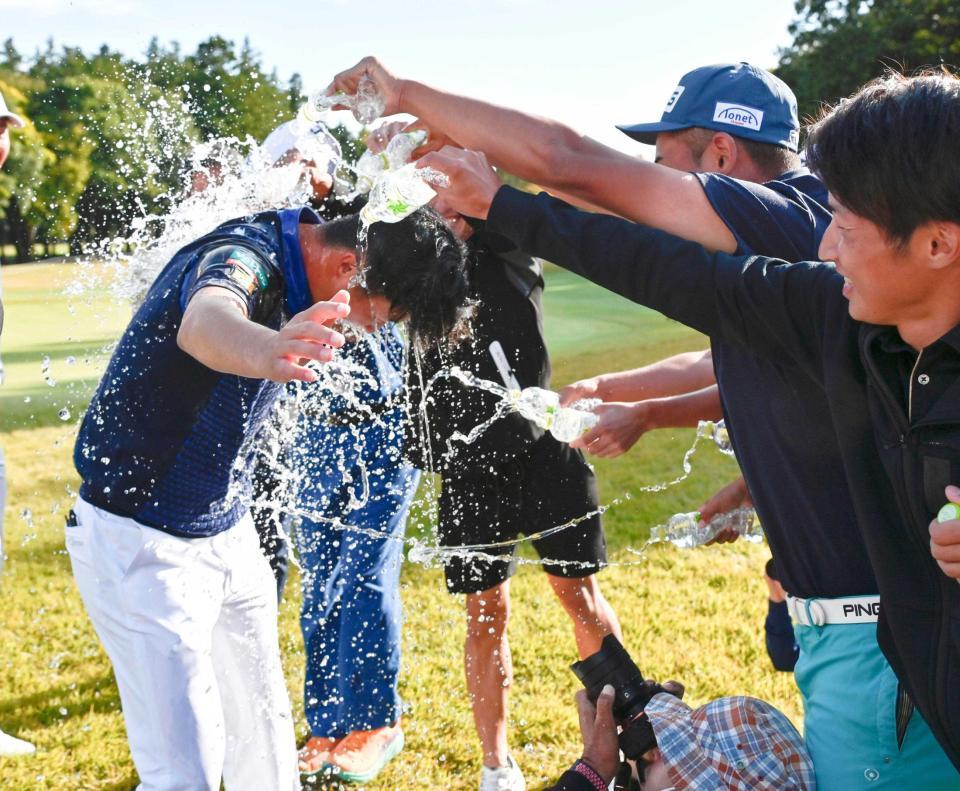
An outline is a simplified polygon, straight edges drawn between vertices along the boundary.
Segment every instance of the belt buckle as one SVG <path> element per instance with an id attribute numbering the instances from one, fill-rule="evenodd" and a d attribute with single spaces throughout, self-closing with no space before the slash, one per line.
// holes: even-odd
<path id="1" fill-rule="evenodd" d="M 807 609 L 810 621 L 812 625 L 820 627 L 826 625 L 827 617 L 825 610 L 818 600 L 812 599 L 814 600 L 807 600 Z"/>

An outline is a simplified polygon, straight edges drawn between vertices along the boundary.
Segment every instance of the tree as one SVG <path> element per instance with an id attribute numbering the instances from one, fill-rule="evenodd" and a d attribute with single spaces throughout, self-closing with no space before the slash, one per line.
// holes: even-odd
<path id="1" fill-rule="evenodd" d="M 69 241 L 82 244 L 129 235 L 131 221 L 146 214 L 163 214 L 171 199 L 182 191 L 183 163 L 197 141 L 228 137 L 262 141 L 273 128 L 293 116 L 303 101 L 302 80 L 295 73 L 284 86 L 274 72 L 268 74 L 248 40 L 237 50 L 232 42 L 216 35 L 198 45 L 196 52 L 185 57 L 176 43 L 166 47 L 153 39 L 141 59 L 130 59 L 104 45 L 92 55 L 74 47 L 55 48 L 53 41 L 31 59 L 22 58 L 10 38 L 0 46 L 0 86 L 12 107 L 32 123 L 17 133 L 6 173 L 0 175 L 0 244 L 16 243 L 20 259 L 29 259 L 34 242 Z M 342 126 L 332 130 L 350 161 L 362 152 L 362 144 Z"/>
<path id="2" fill-rule="evenodd" d="M 0 171 L 0 223 L 5 231 L 4 236 L 16 246 L 18 260 L 29 260 L 32 256 L 33 246 L 38 229 L 51 217 L 51 205 L 44 190 L 44 183 L 56 160 L 54 153 L 46 147 L 35 126 L 28 121 L 26 127 L 12 132 L 11 153 L 3 171 Z M 0 88 L 10 109 L 23 117 L 29 119 L 26 109 L 26 97 L 10 78 L 9 74 L 6 79 L 0 77 Z M 18 82 L 22 85 L 30 81 L 21 78 Z"/>
<path id="3" fill-rule="evenodd" d="M 265 74 L 258 56 L 245 39 L 241 53 L 236 53 L 234 43 L 218 36 L 214 36 L 198 45 L 197 52 L 186 58 L 186 76 L 185 83 L 196 124 L 203 138 L 232 137 L 243 139 L 248 135 L 259 141 L 291 114 L 289 93 L 281 88 L 275 75 Z"/>
<path id="4" fill-rule="evenodd" d="M 802 119 L 816 117 L 822 104 L 834 104 L 889 68 L 897 69 L 909 74 L 923 67 L 956 66 L 960 63 L 960 5 L 954 0 L 797 0 L 795 7 L 798 17 L 788 28 L 794 42 L 780 51 L 776 72 L 796 93 Z"/>

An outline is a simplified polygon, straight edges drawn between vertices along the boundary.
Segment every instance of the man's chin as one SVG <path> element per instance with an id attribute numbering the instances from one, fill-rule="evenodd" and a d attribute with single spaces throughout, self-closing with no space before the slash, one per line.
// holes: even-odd
<path id="1" fill-rule="evenodd" d="M 849 297 L 848 311 L 851 318 L 860 322 L 872 324 L 880 324 L 889 323 L 882 320 L 882 318 L 875 310 L 871 310 L 868 305 L 864 305 L 862 301 L 855 294 Z"/>

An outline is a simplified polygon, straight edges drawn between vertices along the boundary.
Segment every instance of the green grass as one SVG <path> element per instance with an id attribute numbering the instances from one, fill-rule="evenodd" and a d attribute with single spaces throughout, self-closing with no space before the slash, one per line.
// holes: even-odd
<path id="1" fill-rule="evenodd" d="M 64 296 L 77 270 L 66 266 L 38 265 L 4 268 L 7 321 L 2 339 L 8 382 L 0 392 L 0 440 L 6 451 L 11 490 L 6 512 L 8 559 L 2 583 L 3 613 L 0 624 L 0 727 L 36 742 L 39 754 L 27 759 L 0 759 L 0 789 L 129 789 L 136 785 L 111 669 L 79 602 L 63 546 L 62 519 L 78 483 L 70 459 L 76 420 L 97 381 L 106 349 L 126 323 L 130 310 L 98 286 L 78 296 Z M 774 702 L 799 724 L 799 702 L 790 676 L 773 672 L 763 649 L 764 588 L 761 577 L 766 548 L 738 544 L 685 552 L 657 547 L 641 558 L 630 550 L 642 546 L 650 527 L 680 510 L 690 510 L 736 472 L 731 461 L 705 446 L 694 457 L 693 474 L 681 484 L 657 495 L 638 493 L 641 487 L 677 476 L 692 431 L 660 431 L 644 437 L 626 457 L 596 464 L 603 501 L 631 495 L 604 516 L 614 566 L 602 573 L 602 588 L 623 622 L 628 647 L 648 676 L 683 680 L 693 705 L 723 694 L 751 694 Z M 370 787 L 386 789 L 476 788 L 480 758 L 462 678 L 463 602 L 445 594 L 440 573 L 407 564 L 401 577 L 406 612 L 402 693 L 411 708 L 405 719 L 408 746 Z M 510 743 L 532 789 L 544 787 L 580 753 L 580 743 L 572 699 L 578 683 L 566 667 L 576 658 L 570 628 L 536 565 L 524 565 L 514 580 L 510 634 L 515 666 Z M 679 351 L 704 348 L 703 337 L 562 272 L 549 270 L 546 311 L 556 386 L 592 374 L 646 363 Z M 297 581 L 292 578 L 281 614 L 281 644 L 300 737 L 305 736 L 300 695 L 304 660 L 296 618 Z M 57 386 L 46 385 L 40 371 L 46 354 Z M 420 506 L 416 522 L 429 519 L 430 507 Z M 65 407 L 72 413 L 65 422 L 57 414 Z"/>

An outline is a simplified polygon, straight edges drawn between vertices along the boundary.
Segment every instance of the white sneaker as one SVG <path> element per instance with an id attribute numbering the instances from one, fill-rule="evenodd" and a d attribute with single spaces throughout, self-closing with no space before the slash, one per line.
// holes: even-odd
<path id="1" fill-rule="evenodd" d="M 508 756 L 508 765 L 494 769 L 483 766 L 480 787 L 480 791 L 525 791 L 526 785 L 522 772 L 512 757 Z"/>
<path id="2" fill-rule="evenodd" d="M 26 741 L 10 735 L 0 730 L 0 756 L 13 756 L 34 754 L 35 750 L 34 745 Z"/>

